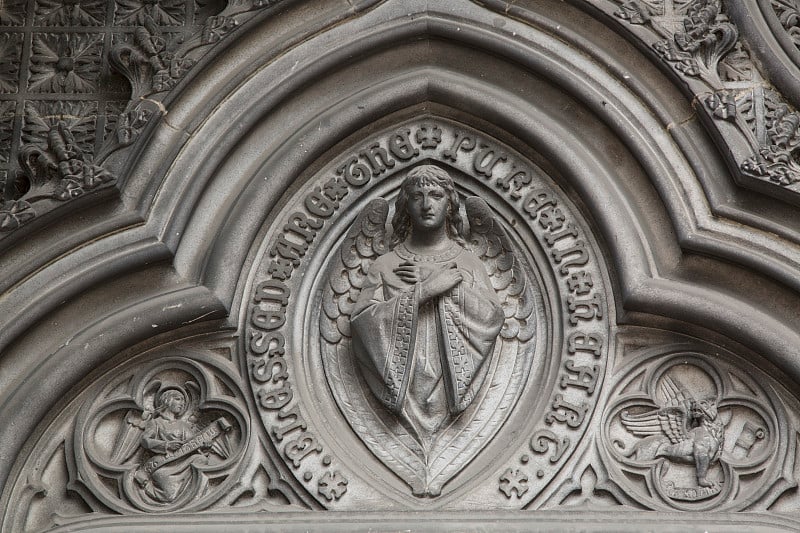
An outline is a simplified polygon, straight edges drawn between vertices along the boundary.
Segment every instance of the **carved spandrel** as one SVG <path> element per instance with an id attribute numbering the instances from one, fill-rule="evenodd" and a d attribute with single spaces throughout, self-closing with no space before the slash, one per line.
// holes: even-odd
<path id="1" fill-rule="evenodd" d="M 161 115 L 160 96 L 173 89 L 202 55 L 260 9 L 272 7 L 281 0 L 246 2 L 209 2 L 198 0 L 93 0 L 64 2 L 60 0 L 9 0 L 0 5 L 0 26 L 13 29 L 0 34 L 0 105 L 13 107 L 14 111 L 0 113 L 0 143 L 9 154 L 0 154 L 0 238 L 21 227 L 43 213 L 76 198 L 114 184 L 117 168 L 106 168 L 108 155 L 132 144 L 142 133 L 147 123 Z M 69 144 L 62 129 L 48 128 L 54 139 L 45 141 L 41 152 L 30 153 L 31 140 L 26 132 L 14 124 L 24 116 L 27 123 L 31 121 L 28 105 L 61 105 L 43 116 L 59 117 L 72 134 L 70 122 L 78 121 L 97 123 L 98 133 L 91 146 L 84 146 L 77 156 L 64 156 L 58 145 Z M 73 167 L 66 182 L 53 171 L 57 165 Z M 46 169 L 32 169 L 39 158 Z"/>
<path id="2" fill-rule="evenodd" d="M 786 98 L 770 88 L 769 73 L 760 71 L 759 65 L 748 48 L 747 39 L 742 37 L 725 12 L 726 3 L 720 0 L 688 0 L 684 1 L 639 0 L 635 1 L 618 1 L 619 6 L 612 14 L 633 24 L 651 28 L 661 39 L 653 45 L 655 50 L 682 75 L 701 82 L 690 86 L 712 118 L 736 124 L 740 138 L 734 137 L 728 128 L 722 126 L 717 129 L 727 141 L 741 171 L 746 176 L 784 187 L 792 186 L 800 180 L 800 168 L 797 163 L 796 148 L 797 111 Z M 764 0 L 775 11 L 767 16 L 777 16 L 782 27 L 795 39 L 797 26 L 796 7 L 782 0 Z M 738 147 L 742 143 L 750 149 L 743 149 Z"/>
<path id="3" fill-rule="evenodd" d="M 796 48 L 800 49 L 800 6 L 792 0 L 767 0 L 774 13 L 778 18 L 782 27 L 790 38 L 792 43 Z"/>

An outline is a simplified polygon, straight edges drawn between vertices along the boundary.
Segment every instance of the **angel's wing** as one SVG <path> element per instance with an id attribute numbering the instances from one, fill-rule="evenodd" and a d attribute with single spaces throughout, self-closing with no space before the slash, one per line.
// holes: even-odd
<path id="1" fill-rule="evenodd" d="M 197 424 L 200 411 L 201 391 L 199 386 L 196 382 L 188 380 L 190 381 L 185 381 L 183 387 L 188 396 L 188 404 L 182 418 L 186 419 L 193 424 Z"/>
<path id="2" fill-rule="evenodd" d="M 355 385 L 359 382 L 359 370 L 353 354 L 350 327 L 350 315 L 358 298 L 371 264 L 388 250 L 386 226 L 390 205 L 382 198 L 370 202 L 358 216 L 341 245 L 332 258 L 327 281 L 322 288 L 322 311 L 320 315 L 321 346 L 326 373 L 340 408 L 347 414 L 350 422 L 371 450 L 386 464 L 404 480 L 417 480 L 420 487 L 424 482 L 423 466 L 417 456 L 422 453 L 421 447 L 402 425 L 378 415 L 369 404 L 371 396 Z M 387 448 L 386 444 L 399 441 L 400 445 Z"/>
<path id="3" fill-rule="evenodd" d="M 371 263 L 378 257 L 388 251 L 385 226 L 389 210 L 389 203 L 381 197 L 370 202 L 358 216 L 345 238 L 332 263 L 327 286 L 323 290 L 323 311 L 320 322 L 320 331 L 324 340 L 333 344 L 339 343 L 343 337 L 350 338 L 350 315 L 358 297 Z"/>
<path id="4" fill-rule="evenodd" d="M 504 339 L 516 338 L 523 342 L 530 340 L 535 335 L 535 323 L 533 319 L 534 305 L 533 287 L 520 260 L 516 256 L 508 235 L 495 218 L 485 201 L 478 197 L 468 197 L 465 202 L 465 206 L 470 225 L 470 248 L 483 261 L 492 284 L 500 300 L 506 320 L 500 335 Z"/>
<path id="5" fill-rule="evenodd" d="M 672 444 L 677 443 L 687 439 L 686 426 L 686 414 L 682 409 L 671 407 L 659 408 L 639 414 L 631 414 L 626 411 L 622 412 L 620 419 L 625 429 L 635 436 L 642 437 L 665 434 Z"/>
<path id="6" fill-rule="evenodd" d="M 689 415 L 692 402 L 692 399 L 683 387 L 678 384 L 674 379 L 667 375 L 663 379 L 660 385 L 660 391 L 665 404 L 664 408 L 660 412 L 660 418 L 663 432 L 666 434 L 672 443 L 678 443 L 688 438 L 689 422 Z"/>
<path id="7" fill-rule="evenodd" d="M 659 411 L 659 418 L 662 430 L 674 445 L 685 440 L 688 438 L 688 412 L 682 408 L 676 407 L 665 407 Z"/>
<path id="8" fill-rule="evenodd" d="M 660 390 L 662 397 L 665 402 L 664 406 L 671 407 L 677 407 L 687 409 L 691 406 L 692 399 L 689 393 L 672 378 L 669 375 L 665 376 L 660 384 Z"/>
<path id="9" fill-rule="evenodd" d="M 129 460 L 139 448 L 141 440 L 147 421 L 151 415 L 150 411 L 141 412 L 136 410 L 129 410 L 125 417 L 125 423 L 120 427 L 110 459 L 115 464 L 122 464 Z"/>
<path id="10" fill-rule="evenodd" d="M 110 457 L 112 462 L 118 464 L 122 464 L 131 458 L 138 449 L 140 445 L 142 435 L 146 426 L 147 421 L 152 417 L 154 410 L 153 400 L 154 392 L 158 390 L 161 385 L 161 381 L 157 379 L 148 383 L 144 390 L 142 397 L 142 404 L 144 408 L 140 410 L 129 410 L 125 417 L 125 423 L 121 425 Z"/>

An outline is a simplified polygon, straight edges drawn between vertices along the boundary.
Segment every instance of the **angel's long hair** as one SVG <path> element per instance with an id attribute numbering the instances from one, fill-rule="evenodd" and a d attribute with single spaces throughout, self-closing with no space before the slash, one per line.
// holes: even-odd
<path id="1" fill-rule="evenodd" d="M 464 247 L 466 243 L 464 234 L 463 221 L 460 214 L 460 200 L 456 191 L 453 180 L 447 172 L 439 167 L 432 165 L 420 165 L 411 170 L 402 183 L 395 205 L 395 211 L 392 221 L 393 232 L 389 246 L 393 248 L 407 239 L 412 232 L 412 222 L 408 210 L 408 201 L 413 188 L 419 186 L 428 186 L 435 185 L 441 187 L 445 192 L 448 199 L 448 207 L 445 222 L 445 229 L 448 237 Z"/>

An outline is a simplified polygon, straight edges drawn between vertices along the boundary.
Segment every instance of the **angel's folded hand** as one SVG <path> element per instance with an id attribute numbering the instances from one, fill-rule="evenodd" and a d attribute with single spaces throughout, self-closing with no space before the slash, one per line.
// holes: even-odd
<path id="1" fill-rule="evenodd" d="M 446 293 L 460 283 L 463 279 L 462 273 L 458 270 L 454 268 L 452 269 L 444 269 L 436 272 L 420 284 L 420 297 L 423 302 Z"/>
<path id="2" fill-rule="evenodd" d="M 408 262 L 403 262 L 393 269 L 394 274 L 403 281 L 410 284 L 414 284 L 420 281 L 420 267 Z"/>

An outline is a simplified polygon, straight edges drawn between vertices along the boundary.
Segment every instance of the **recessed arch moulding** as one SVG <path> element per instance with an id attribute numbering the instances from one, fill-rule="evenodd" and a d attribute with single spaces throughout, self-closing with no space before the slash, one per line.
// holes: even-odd
<path id="1" fill-rule="evenodd" d="M 114 186 L 71 211 L 60 206 L 61 226 L 39 216 L 8 241 L 9 267 L 19 266 L 0 304 L 8 311 L 2 359 L 3 530 L 182 527 L 187 512 L 203 527 L 253 523 L 315 524 L 311 510 L 338 510 L 336 522 L 372 520 L 368 511 L 409 524 L 408 510 L 457 529 L 464 512 L 479 511 L 493 520 L 553 522 L 569 507 L 586 528 L 615 519 L 622 508 L 637 524 L 657 519 L 672 527 L 712 515 L 718 527 L 755 522 L 796 529 L 796 437 L 800 373 L 797 220 L 791 185 L 741 170 L 752 146 L 736 121 L 718 122 L 697 84 L 728 81 L 723 63 L 744 44 L 696 58 L 666 18 L 738 27 L 720 2 L 694 1 L 677 10 L 660 2 L 385 2 L 285 2 L 227 6 L 208 27 L 227 28 L 219 38 L 192 49 L 195 66 L 163 92 L 134 83 L 145 124 L 127 146 L 113 149 L 103 163 L 116 174 Z M 655 35 L 677 49 L 672 56 L 652 43 Z"/>

